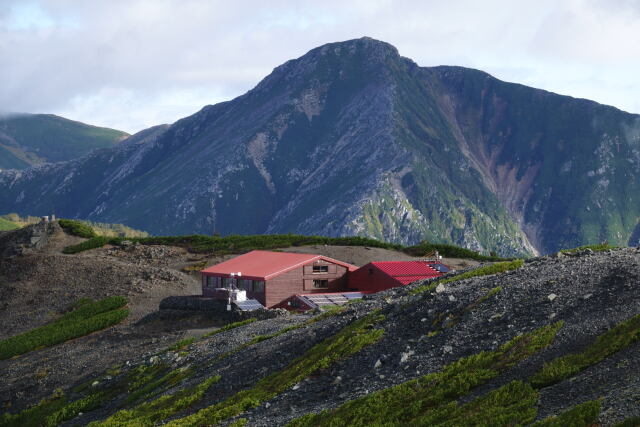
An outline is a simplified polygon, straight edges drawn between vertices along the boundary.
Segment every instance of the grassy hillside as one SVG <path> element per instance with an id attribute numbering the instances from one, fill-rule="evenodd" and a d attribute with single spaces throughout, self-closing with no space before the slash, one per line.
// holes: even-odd
<path id="1" fill-rule="evenodd" d="M 19 225 L 4 218 L 0 217 L 0 231 L 12 230 L 13 229 L 20 228 L 20 225 Z"/>
<path id="2" fill-rule="evenodd" d="M 112 147 L 129 135 L 124 132 L 116 130 L 88 125 L 53 115 L 43 114 L 19 114 L 5 117 L 0 119 L 0 169 L 21 169 L 46 162 L 55 162 L 68 160 L 82 156 L 94 149 Z"/>

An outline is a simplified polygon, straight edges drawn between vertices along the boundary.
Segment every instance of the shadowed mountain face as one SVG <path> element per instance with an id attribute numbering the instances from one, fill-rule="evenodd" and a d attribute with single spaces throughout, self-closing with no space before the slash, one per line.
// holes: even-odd
<path id="1" fill-rule="evenodd" d="M 53 115 L 47 114 L 11 114 L 0 118 L 0 169 L 21 169 L 49 162 L 56 162 L 70 160 L 85 155 L 94 149 L 112 147 L 128 136 L 127 133 L 111 129 L 92 126 Z"/>
<path id="2" fill-rule="evenodd" d="M 207 233 L 238 234 L 288 232 L 331 235 L 364 235 L 402 243 L 413 243 L 423 240 L 452 242 L 467 247 L 509 255 L 552 251 L 564 247 L 607 240 L 615 244 L 627 244 L 640 216 L 640 117 L 606 106 L 501 81 L 479 71 L 457 67 L 422 68 L 402 56 L 389 44 L 366 38 L 325 45 L 280 66 L 251 91 L 231 101 L 209 106 L 169 127 L 153 128 L 133 136 L 116 148 L 97 151 L 79 160 L 0 174 L 0 204 L 7 211 L 36 214 L 54 212 L 62 216 L 125 224 L 158 234 Z"/>

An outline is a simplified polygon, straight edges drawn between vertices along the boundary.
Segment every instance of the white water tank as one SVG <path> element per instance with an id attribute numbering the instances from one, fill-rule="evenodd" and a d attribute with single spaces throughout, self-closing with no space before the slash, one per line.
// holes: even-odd
<path id="1" fill-rule="evenodd" d="M 238 302 L 246 301 L 247 299 L 245 290 L 234 289 L 230 291 L 230 297 L 231 301 Z"/>

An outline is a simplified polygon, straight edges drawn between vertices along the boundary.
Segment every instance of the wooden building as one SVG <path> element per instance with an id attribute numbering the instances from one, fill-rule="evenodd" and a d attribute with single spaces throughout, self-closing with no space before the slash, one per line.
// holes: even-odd
<path id="1" fill-rule="evenodd" d="M 394 261 L 372 262 L 361 267 L 349 275 L 349 290 L 367 293 L 377 292 L 396 287 L 404 286 L 416 281 L 437 277 L 442 275 L 450 270 L 446 265 L 436 261 L 417 261 Z"/>
<path id="2" fill-rule="evenodd" d="M 230 287 L 232 280 L 238 289 L 245 290 L 248 298 L 257 300 L 267 308 L 271 308 L 295 294 L 305 294 L 339 292 L 348 290 L 347 273 L 356 270 L 356 266 L 319 255 L 278 252 L 256 250 L 239 256 L 201 271 L 202 275 L 202 292 L 205 297 L 217 297 L 226 298 L 228 294 L 224 289 Z"/>

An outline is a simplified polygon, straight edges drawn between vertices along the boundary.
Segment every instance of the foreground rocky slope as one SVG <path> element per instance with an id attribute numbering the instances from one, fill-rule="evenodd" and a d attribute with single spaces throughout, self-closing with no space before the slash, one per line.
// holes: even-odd
<path id="1" fill-rule="evenodd" d="M 366 38 L 324 45 L 278 67 L 252 90 L 231 101 L 209 106 L 169 127 L 158 127 L 133 136 L 118 148 L 97 152 L 81 160 L 24 171 L 0 174 L 0 206 L 24 214 L 55 212 L 66 217 L 125 224 L 157 234 L 219 233 L 242 234 L 294 232 L 332 236 L 357 234 L 410 245 L 423 240 L 448 242 L 482 251 L 495 251 L 503 255 L 547 253 L 563 248 L 604 241 L 627 246 L 640 214 L 640 118 L 614 108 L 501 81 L 479 71 L 455 67 L 424 68 L 403 57 L 389 44 Z"/>
<path id="2" fill-rule="evenodd" d="M 461 380 L 444 381 L 446 386 L 472 384 L 469 389 L 451 389 L 445 396 L 444 403 L 458 401 L 461 408 L 504 386 L 527 395 L 513 407 L 491 407 L 492 422 L 503 420 L 505 425 L 553 416 L 586 402 L 601 407 L 594 415 L 599 424 L 609 426 L 631 417 L 640 417 L 640 277 L 640 249 L 632 248 L 593 253 L 590 249 L 573 254 L 531 259 L 515 271 L 430 286 L 420 284 L 376 294 L 341 311 L 319 315 L 297 315 L 247 323 L 166 350 L 166 343 L 161 348 L 139 347 L 136 357 L 129 351 L 118 361 L 109 357 L 110 370 L 67 383 L 62 387 L 69 404 L 55 419 L 68 425 L 82 425 L 111 417 L 106 425 L 149 425 L 169 421 L 171 425 L 241 424 L 263 426 L 284 425 L 305 415 L 334 410 L 347 402 L 353 402 L 350 414 L 362 413 L 365 403 L 375 409 L 359 422 L 363 425 L 373 424 L 386 414 L 398 410 L 391 398 L 374 401 L 353 401 L 428 374 L 435 375 L 456 361 L 473 355 L 475 362 L 457 365 L 449 374 L 454 375 L 493 354 L 496 359 L 491 369 L 469 371 Z M 585 364 L 576 371 L 550 382 L 539 382 L 542 366 L 563 355 L 593 351 L 595 338 L 612 330 L 620 335 L 613 341 L 607 341 L 602 357 Z M 0 368 L 5 376 L 35 356 L 31 369 L 35 369 L 53 349 L 0 362 Z M 410 399 L 402 401 L 401 409 L 431 396 L 440 396 L 441 389 L 417 389 Z M 24 393 L 13 399 L 13 412 L 38 399 Z M 20 383 L 13 383 L 2 395 L 14 394 Z M 328 420 L 345 415 L 340 411 L 325 414 Z M 413 415 L 428 416 L 428 405 Z M 480 404 L 472 416 L 481 416 L 485 407 Z M 614 327 L 632 319 L 622 332 Z M 593 420 L 578 421 L 574 425 L 593 425 Z M 308 425 L 322 424 L 323 419 L 312 418 Z M 150 375 L 146 383 L 140 378 L 141 373 Z M 87 348 L 102 344 L 89 341 Z M 446 409 L 436 405 L 431 411 Z M 403 396 L 398 389 L 392 396 Z M 447 410 L 455 412 L 450 403 Z"/>

